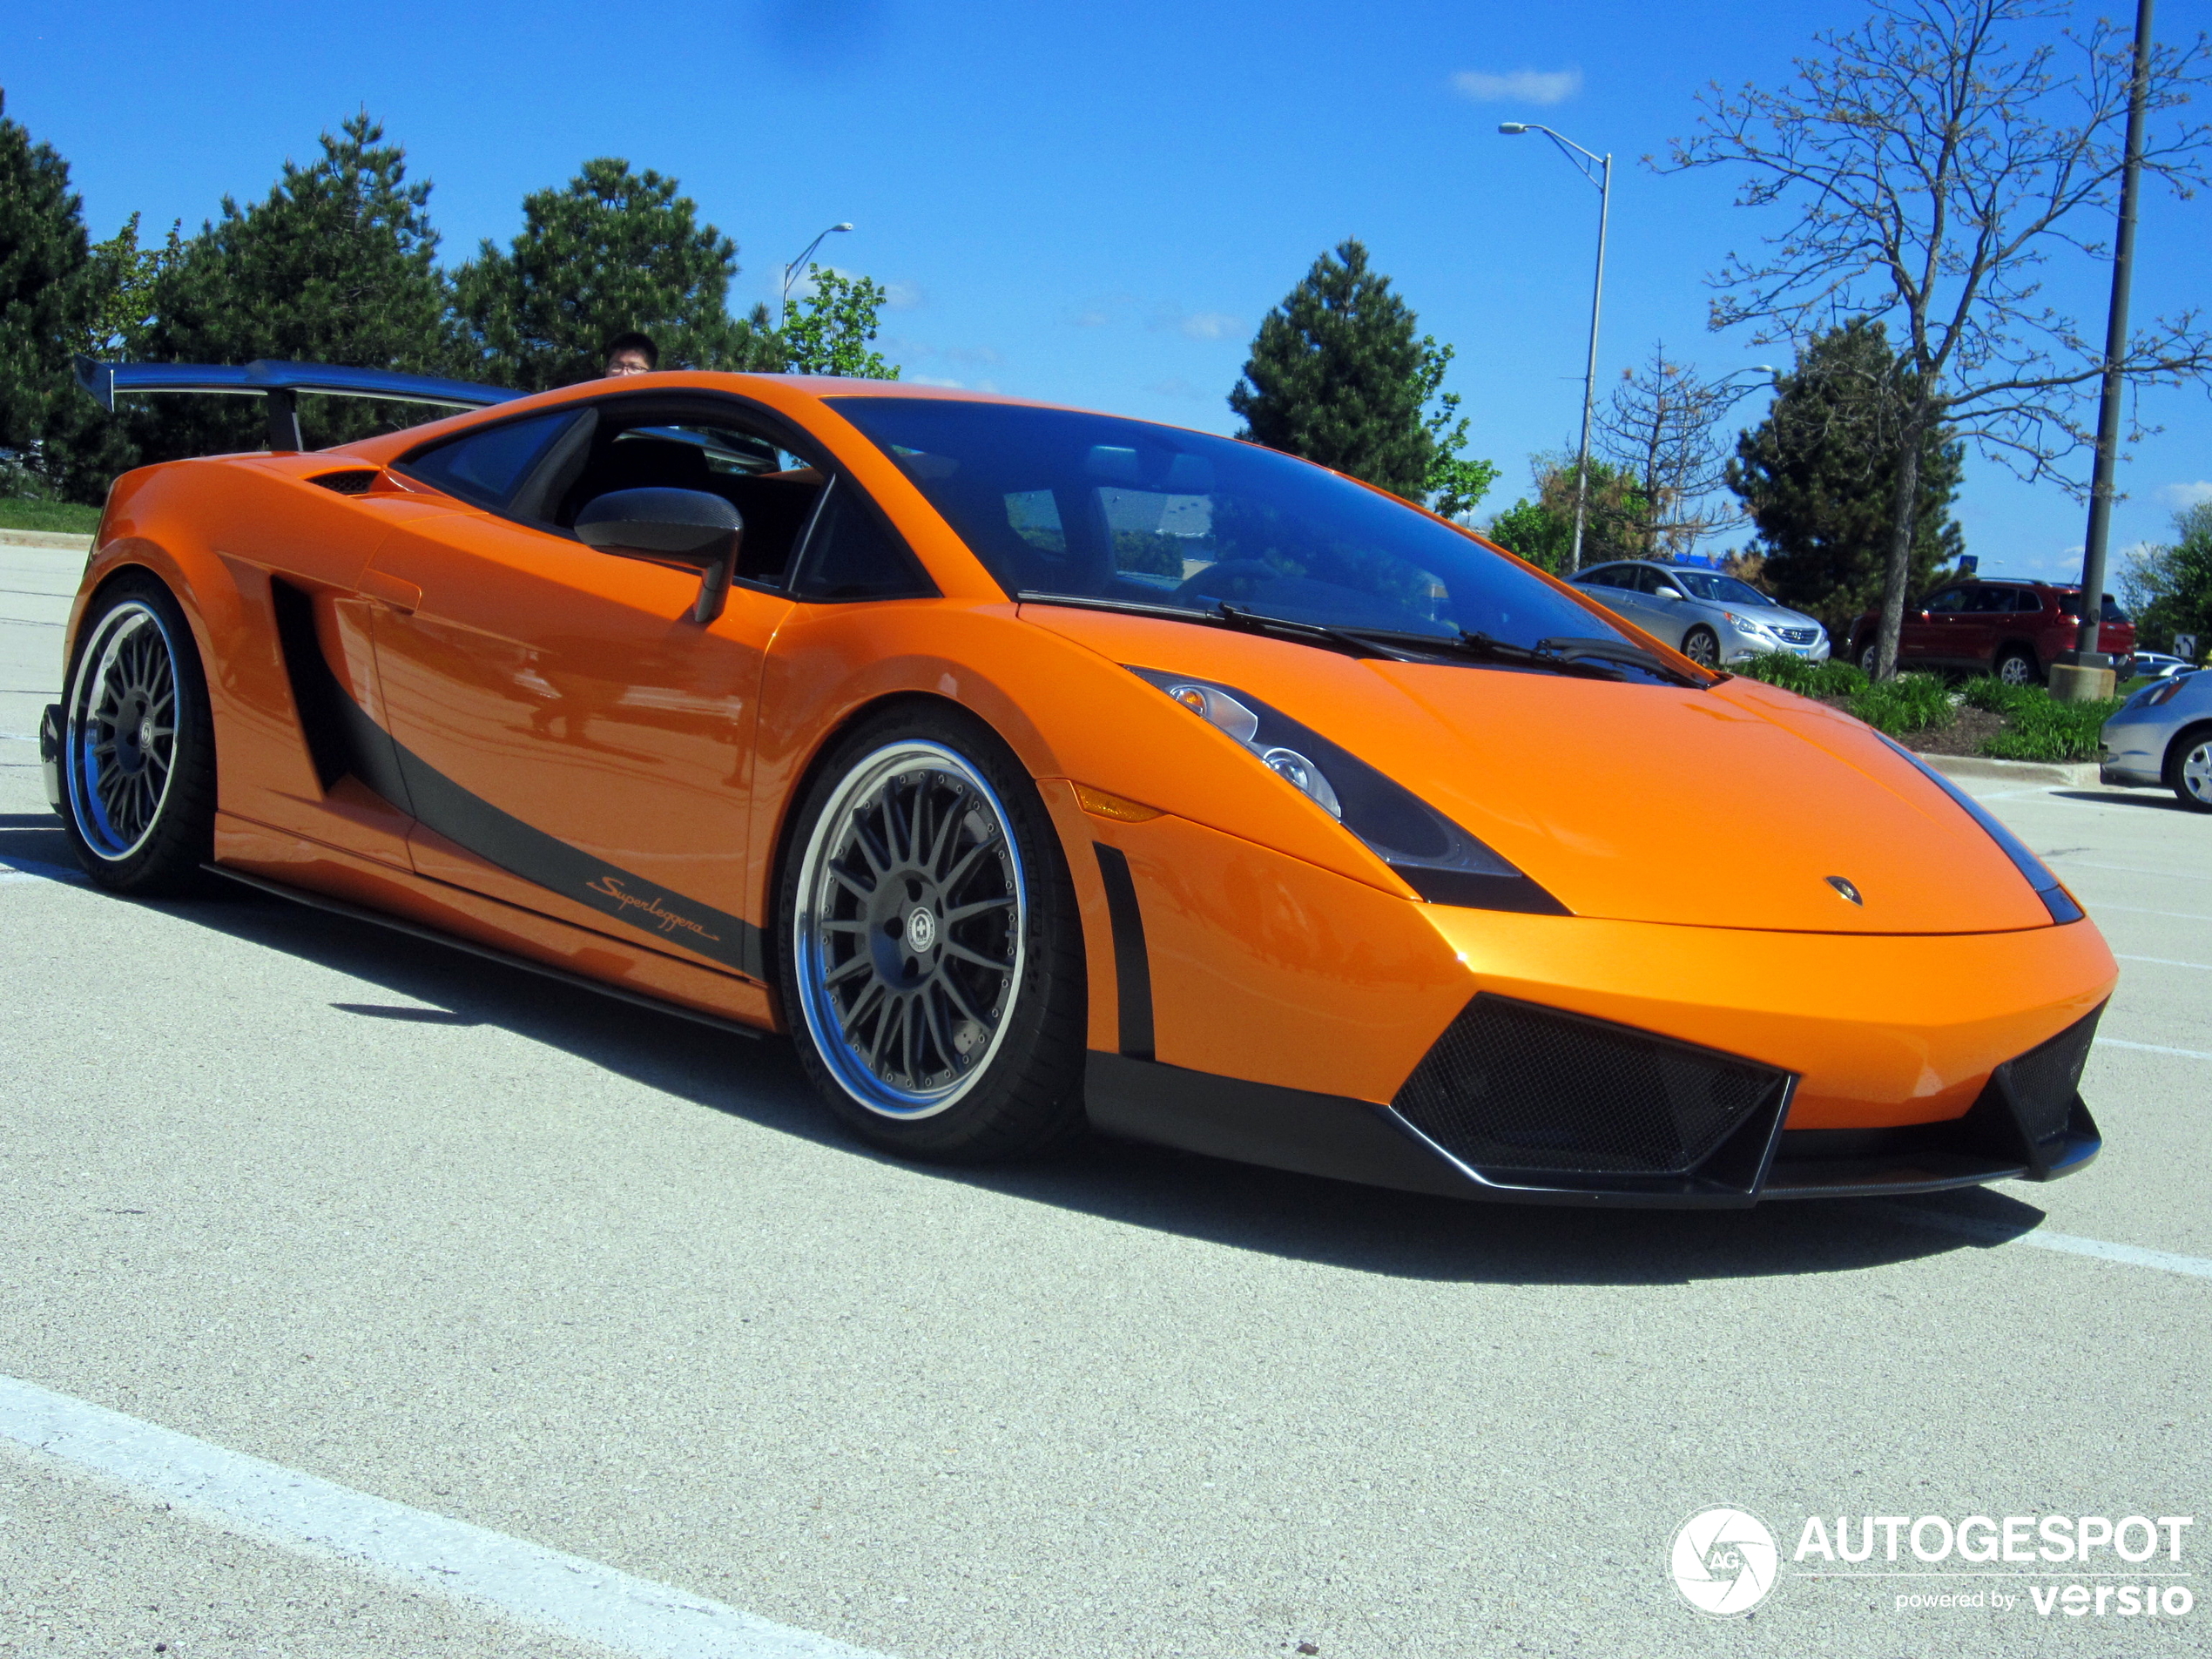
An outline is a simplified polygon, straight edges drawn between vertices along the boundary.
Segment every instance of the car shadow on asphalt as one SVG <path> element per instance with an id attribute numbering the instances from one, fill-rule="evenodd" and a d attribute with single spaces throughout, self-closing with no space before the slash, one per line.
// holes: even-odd
<path id="1" fill-rule="evenodd" d="M 428 1024 L 491 1026 L 562 1050 L 639 1084 L 857 1159 L 1028 1202 L 1247 1251 L 1395 1278 L 1474 1283 L 1632 1285 L 1867 1271 L 1998 1244 L 2040 1224 L 2040 1210 L 1984 1190 L 1886 1203 L 1797 1201 L 1736 1211 L 1610 1211 L 1472 1204 L 1258 1168 L 1153 1147 L 1098 1138 L 1054 1161 L 979 1169 L 903 1163 L 857 1143 L 833 1125 L 815 1099 L 786 1040 L 752 1041 L 239 887 L 147 907 L 378 986 L 415 1006 L 350 1001 L 326 1005 L 356 1017 Z M 0 862 L 51 869 L 71 861 L 52 820 L 0 815 Z"/>
<path id="2" fill-rule="evenodd" d="M 2096 791 L 2056 789 L 2047 792 L 2055 798 L 2100 805 L 2126 805 L 2193 816 L 2197 815 L 2192 808 L 2186 807 L 2168 791 L 2121 793 L 2111 791 Z"/>

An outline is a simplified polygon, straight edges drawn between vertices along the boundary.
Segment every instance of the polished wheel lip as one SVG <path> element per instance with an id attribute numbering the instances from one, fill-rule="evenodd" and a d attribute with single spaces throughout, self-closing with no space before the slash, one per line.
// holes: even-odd
<path id="1" fill-rule="evenodd" d="M 960 1103 L 984 1076 L 1004 1040 L 1019 997 L 1026 957 L 1027 890 L 1010 813 L 975 766 L 942 743 L 909 738 L 878 748 L 852 765 L 816 820 L 801 860 L 791 936 L 795 996 L 816 1048 L 846 1096 L 876 1116 L 905 1122 L 934 1116 Z M 840 892 L 865 907 L 872 900 L 835 867 L 846 849 L 858 845 L 860 819 L 880 811 L 885 791 L 920 778 L 968 792 L 989 819 L 990 837 L 972 846 L 966 858 L 993 844 L 1011 898 L 977 900 L 969 917 L 948 914 L 941 900 L 973 875 L 956 873 L 941 891 L 935 881 L 958 843 L 942 840 L 925 854 L 916 833 L 906 852 L 886 848 L 890 863 L 881 876 L 921 884 L 934 934 L 917 954 L 925 959 L 919 977 L 902 978 L 871 1001 L 866 988 L 844 1008 L 834 984 L 856 980 L 888 988 L 882 963 L 906 952 L 879 943 L 880 922 L 863 931 L 836 914 Z M 988 1028 L 987 1041 L 948 1083 L 921 1089 L 891 1082 L 847 1035 L 850 1015 L 864 1015 L 897 995 L 926 1010 L 932 988 L 950 984 L 948 1004 L 961 993 L 951 959 L 965 944 L 954 935 L 961 922 L 1010 903 L 1011 961 L 993 961 L 985 970 L 1004 975 L 995 1019 L 964 1022 Z M 864 942 L 833 967 L 839 934 Z M 900 899 L 901 935 L 912 927 L 913 900 Z"/>
<path id="2" fill-rule="evenodd" d="M 120 863 L 139 852 L 157 827 L 174 781 L 179 678 L 174 643 L 160 615 L 143 600 L 126 600 L 103 615 L 78 658 L 64 705 L 62 756 L 63 781 L 72 819 L 87 849 L 104 862 Z"/>
<path id="3" fill-rule="evenodd" d="M 2178 775 L 2183 786 L 2195 799 L 2212 805 L 2212 740 L 2199 742 L 2182 756 Z"/>

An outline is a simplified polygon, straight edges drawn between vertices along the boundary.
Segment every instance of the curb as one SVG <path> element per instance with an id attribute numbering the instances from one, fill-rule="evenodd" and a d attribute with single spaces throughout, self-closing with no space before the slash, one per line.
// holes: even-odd
<path id="1" fill-rule="evenodd" d="M 1983 757 L 1917 754 L 1917 758 L 1939 773 L 1957 779 L 2000 780 L 2019 784 L 2071 786 L 2095 786 L 2101 782 L 2099 762 L 2053 763 L 2006 760 Z"/>
<path id="2" fill-rule="evenodd" d="M 0 547 L 21 547 L 60 550 L 90 554 L 94 538 L 91 534 L 76 534 L 0 528 Z"/>

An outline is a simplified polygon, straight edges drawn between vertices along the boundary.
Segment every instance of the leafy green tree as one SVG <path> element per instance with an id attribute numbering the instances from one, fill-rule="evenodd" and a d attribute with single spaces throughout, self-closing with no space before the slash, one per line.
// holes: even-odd
<path id="1" fill-rule="evenodd" d="M 850 278 L 819 266 L 809 265 L 807 273 L 811 287 L 802 303 L 806 309 L 787 311 L 781 336 L 783 368 L 792 373 L 889 380 L 899 379 L 900 371 L 868 346 L 878 334 L 878 314 L 888 291 L 866 277 Z"/>
<path id="2" fill-rule="evenodd" d="M 1427 344 L 1415 335 L 1415 313 L 1391 289 L 1389 278 L 1370 272 L 1366 247 L 1354 238 L 1319 257 L 1297 287 L 1264 318 L 1229 405 L 1246 422 L 1238 437 L 1319 462 L 1411 500 L 1427 493 L 1439 442 L 1425 415 L 1430 363 Z"/>
<path id="3" fill-rule="evenodd" d="M 137 356 L 154 325 L 158 288 L 164 273 L 182 257 L 181 224 L 172 225 L 164 246 L 142 247 L 137 239 L 141 214 L 134 212 L 114 237 L 91 246 L 88 275 L 92 288 L 92 314 L 83 348 L 87 355 L 129 360 Z"/>
<path id="4" fill-rule="evenodd" d="M 320 137 L 321 157 L 305 167 L 287 161 L 266 200 L 242 207 L 226 196 L 220 214 L 164 263 L 152 287 L 155 316 L 143 340 L 149 360 L 234 364 L 267 358 L 428 374 L 455 373 L 459 355 L 427 207 L 431 185 L 408 182 L 403 148 L 383 141 L 384 129 L 364 111 Z M 261 446 L 265 415 L 254 399 L 170 397 L 147 400 L 132 412 L 132 430 L 149 459 Z M 302 420 L 311 445 L 347 441 L 401 421 L 427 418 L 409 407 L 315 397 L 302 403 Z"/>
<path id="5" fill-rule="evenodd" d="M 1492 462 L 1464 455 L 1469 420 L 1459 415 L 1461 395 L 1441 389 L 1444 378 L 1456 351 L 1453 346 L 1438 344 L 1432 336 L 1424 336 L 1417 385 L 1421 407 L 1427 411 L 1424 425 L 1433 448 L 1426 485 L 1431 508 L 1443 516 L 1454 519 L 1474 509 L 1499 475 L 1500 470 Z"/>
<path id="6" fill-rule="evenodd" d="M 1536 498 L 1524 498 L 1494 516 L 1486 533 L 1501 545 L 1553 574 L 1565 574 L 1573 553 L 1575 486 L 1575 456 L 1553 454 L 1533 457 Z M 1584 567 L 1624 558 L 1647 556 L 1650 507 L 1637 478 L 1627 470 L 1594 458 L 1588 466 L 1582 563 Z"/>
<path id="7" fill-rule="evenodd" d="M 1794 369 L 1777 381 L 1777 395 L 1764 421 L 1742 435 L 1726 482 L 1747 506 L 1767 553 L 1763 572 L 1767 588 L 1784 602 L 1820 617 L 1833 634 L 1882 600 L 1896 511 L 1900 377 L 1909 379 L 1879 322 L 1858 318 L 1813 337 L 1798 352 Z M 1962 478 L 1964 448 L 1945 427 L 1923 429 L 1916 466 L 1909 590 L 1922 593 L 1964 549 L 1963 535 L 1949 512 Z"/>
<path id="8" fill-rule="evenodd" d="M 78 198 L 70 187 L 68 164 L 47 144 L 34 141 L 24 125 L 6 118 L 0 102 L 0 492 L 98 502 L 113 472 L 128 465 L 130 451 L 114 424 L 74 387 L 69 354 L 88 342 L 97 308 L 92 261 Z"/>
<path id="9" fill-rule="evenodd" d="M 2175 516 L 2175 543 L 2148 549 L 2130 561 L 2124 577 L 2126 596 L 2134 608 L 2140 644 L 2146 649 L 2169 650 L 2175 633 L 2193 634 L 2199 642 L 2197 661 L 2212 658 L 2212 502 L 2200 502 Z"/>
<path id="10" fill-rule="evenodd" d="M 782 354 L 765 307 L 743 320 L 729 315 L 726 290 L 738 269 L 737 245 L 699 215 L 676 179 L 610 157 L 590 159 L 564 186 L 533 192 L 523 199 L 524 227 L 503 253 L 489 239 L 453 276 L 456 304 L 476 364 L 472 374 L 535 392 L 591 378 L 602 373 L 604 343 L 618 333 L 638 329 L 656 340 L 660 367 L 772 371 L 782 367 Z"/>

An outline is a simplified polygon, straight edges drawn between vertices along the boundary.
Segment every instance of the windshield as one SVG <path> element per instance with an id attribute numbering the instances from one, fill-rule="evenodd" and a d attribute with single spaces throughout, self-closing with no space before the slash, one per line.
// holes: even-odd
<path id="1" fill-rule="evenodd" d="M 1602 618 L 1468 536 L 1400 502 L 1311 465 L 1250 443 L 1112 417 L 997 404 L 872 396 L 833 400 L 833 406 L 900 467 L 1011 595 L 1045 601 L 1136 603 L 1211 611 L 1223 601 L 1266 616 L 1342 629 L 1371 629 L 1455 637 L 1462 630 L 1522 647 L 1556 638 L 1625 638 Z"/>
<path id="2" fill-rule="evenodd" d="M 1693 598 L 1721 604 L 1764 607 L 1775 607 L 1775 601 L 1743 580 L 1720 574 L 1675 568 L 1668 570 L 1668 578 L 1686 590 Z"/>

